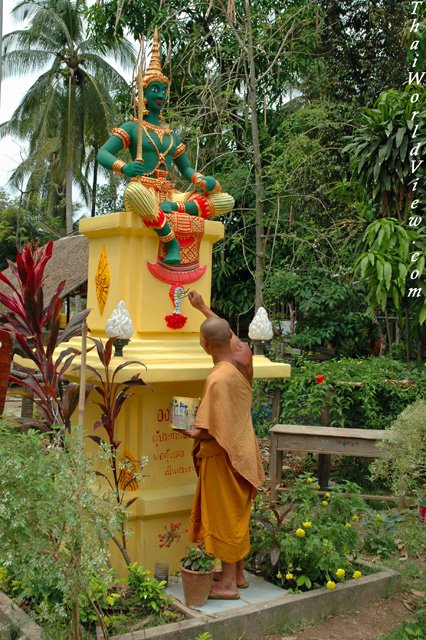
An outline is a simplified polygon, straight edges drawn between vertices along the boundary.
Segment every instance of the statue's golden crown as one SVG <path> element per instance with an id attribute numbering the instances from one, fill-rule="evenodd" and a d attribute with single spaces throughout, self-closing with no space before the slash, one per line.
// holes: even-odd
<path id="1" fill-rule="evenodd" d="M 151 60 L 148 68 L 143 78 L 143 87 L 147 88 L 149 84 L 154 81 L 158 81 L 162 83 L 166 83 L 169 87 L 171 81 L 163 74 L 160 61 L 159 55 L 158 36 L 158 32 L 157 27 L 155 27 Z"/>

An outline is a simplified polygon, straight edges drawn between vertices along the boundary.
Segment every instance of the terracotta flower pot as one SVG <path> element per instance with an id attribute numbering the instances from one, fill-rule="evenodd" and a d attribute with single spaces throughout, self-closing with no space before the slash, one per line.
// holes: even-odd
<path id="1" fill-rule="evenodd" d="M 185 600 L 186 605 L 198 607 L 203 606 L 207 601 L 213 580 L 215 569 L 201 573 L 187 569 L 181 566 L 180 567 Z"/>

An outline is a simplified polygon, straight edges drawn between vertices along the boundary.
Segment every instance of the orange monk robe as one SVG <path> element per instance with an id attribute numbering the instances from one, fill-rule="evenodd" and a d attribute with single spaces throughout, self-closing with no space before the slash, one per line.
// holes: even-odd
<path id="1" fill-rule="evenodd" d="M 195 440 L 193 455 L 198 478 L 190 521 L 190 539 L 193 543 L 203 538 L 207 552 L 227 563 L 239 562 L 250 550 L 249 530 L 249 521 L 252 499 L 257 495 L 257 489 L 265 479 L 257 442 L 251 419 L 252 390 L 250 385 L 234 365 L 228 362 L 218 362 L 207 379 L 195 426 L 208 431 L 210 439 Z"/>

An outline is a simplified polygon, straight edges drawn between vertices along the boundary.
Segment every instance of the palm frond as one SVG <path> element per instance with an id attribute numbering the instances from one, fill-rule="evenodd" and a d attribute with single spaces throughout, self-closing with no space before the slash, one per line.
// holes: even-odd
<path id="1" fill-rule="evenodd" d="M 99 46 L 92 37 L 81 43 L 80 49 L 84 54 L 97 52 L 103 55 L 108 55 L 113 57 L 125 70 L 133 68 L 136 58 L 136 52 L 134 46 L 129 41 L 124 38 L 118 38 L 114 39 L 113 43 L 103 47 L 101 51 L 98 51 Z"/>
<path id="2" fill-rule="evenodd" d="M 55 55 L 54 51 L 28 50 L 29 49 L 20 50 L 16 49 L 4 55 L 3 60 L 4 78 L 8 77 L 25 76 L 41 69 L 45 68 L 47 64 L 51 63 L 52 59 Z"/>

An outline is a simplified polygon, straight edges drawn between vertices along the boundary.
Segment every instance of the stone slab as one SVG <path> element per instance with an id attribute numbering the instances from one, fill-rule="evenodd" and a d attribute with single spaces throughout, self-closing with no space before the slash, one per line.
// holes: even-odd
<path id="1" fill-rule="evenodd" d="M 233 601 L 215 600 L 208 600 L 204 606 L 198 607 L 196 611 L 209 615 L 213 615 L 234 609 L 238 610 L 245 607 L 250 604 L 265 603 L 280 597 L 283 595 L 283 589 L 266 581 L 262 578 L 245 572 L 245 578 L 249 583 L 250 587 L 246 589 L 239 589 L 240 600 Z M 180 577 L 170 577 L 167 589 L 167 593 L 179 601 L 184 602 L 184 596 L 182 583 Z"/>

